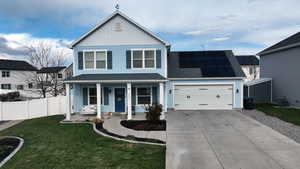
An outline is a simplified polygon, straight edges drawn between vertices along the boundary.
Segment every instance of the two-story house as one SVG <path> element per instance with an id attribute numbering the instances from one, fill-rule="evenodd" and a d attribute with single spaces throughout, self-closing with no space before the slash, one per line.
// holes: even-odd
<path id="1" fill-rule="evenodd" d="M 35 80 L 37 69 L 33 66 L 25 61 L 17 60 L 12 60 L 0 59 L 0 73 L 1 71 L 0 77 L 0 81 L 1 89 L 20 90 L 30 90 L 36 88 Z"/>
<path id="2" fill-rule="evenodd" d="M 116 11 L 110 16 L 91 30 L 76 40 L 71 44 L 74 54 L 73 77 L 66 79 L 66 93 L 68 97 L 69 110 L 65 119 L 69 120 L 71 111 L 75 112 L 79 112 L 87 105 L 95 105 L 97 110 L 97 117 L 100 118 L 104 112 L 127 112 L 128 119 L 132 119 L 132 111 L 138 112 L 145 112 L 145 105 L 154 104 L 162 104 L 165 113 L 167 109 L 184 110 L 215 109 L 243 109 L 243 81 L 244 75 L 232 51 L 170 52 L 170 44 L 157 36 L 119 11 Z M 73 97 L 73 105 L 71 105 L 70 97 Z"/>
<path id="3" fill-rule="evenodd" d="M 237 55 L 236 57 L 238 61 L 241 66 L 242 69 L 246 76 L 245 81 L 249 81 L 256 80 L 260 78 L 260 71 L 259 58 L 257 56 L 253 55 Z"/>

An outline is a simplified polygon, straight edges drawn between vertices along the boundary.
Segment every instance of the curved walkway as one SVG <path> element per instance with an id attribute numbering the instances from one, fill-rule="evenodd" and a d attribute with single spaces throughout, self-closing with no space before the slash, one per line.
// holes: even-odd
<path id="1" fill-rule="evenodd" d="M 2 160 L 0 164 L 0 168 L 9 160 L 20 150 L 24 143 L 24 140 L 22 138 L 14 136 L 6 136 L 7 138 L 11 138 L 18 139 L 20 142 L 18 146 L 4 159 Z"/>
<path id="2" fill-rule="evenodd" d="M 138 131 L 123 127 L 120 123 L 121 119 L 120 120 L 120 116 L 113 116 L 106 118 L 103 125 L 103 129 L 104 128 L 110 132 L 125 137 L 129 135 L 132 135 L 136 137 L 142 138 L 155 139 L 160 140 L 166 142 L 166 131 Z M 135 119 L 142 119 L 142 116 L 136 115 Z"/>

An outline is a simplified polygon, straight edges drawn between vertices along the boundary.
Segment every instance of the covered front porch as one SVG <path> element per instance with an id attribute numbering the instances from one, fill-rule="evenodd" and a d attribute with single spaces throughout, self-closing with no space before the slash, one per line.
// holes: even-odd
<path id="1" fill-rule="evenodd" d="M 134 114 L 143 114 L 146 110 L 146 106 L 154 104 L 161 104 L 163 108 L 161 119 L 164 119 L 164 113 L 167 109 L 166 104 L 166 95 L 165 84 L 166 80 L 140 80 L 112 81 L 102 80 L 97 82 L 83 81 L 75 81 L 66 83 L 66 93 L 68 97 L 69 110 L 66 114 L 66 120 L 71 120 L 71 114 L 78 119 L 90 118 L 95 117 L 99 119 L 103 119 L 107 115 L 119 115 L 129 120 L 134 118 Z M 83 112 L 87 108 L 91 108 L 91 112 Z"/>

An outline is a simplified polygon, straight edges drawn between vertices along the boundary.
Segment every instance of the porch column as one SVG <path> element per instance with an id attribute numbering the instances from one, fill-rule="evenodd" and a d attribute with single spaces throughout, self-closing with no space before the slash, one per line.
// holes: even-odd
<path id="1" fill-rule="evenodd" d="M 66 116 L 66 120 L 71 120 L 71 104 L 70 89 L 70 84 L 65 84 L 66 90 L 67 105 L 66 103 L 67 108 L 66 111 L 67 109 Z"/>
<path id="2" fill-rule="evenodd" d="M 162 106 L 163 106 L 162 111 L 161 119 L 165 119 L 165 108 L 164 99 L 165 101 L 164 95 L 165 91 L 164 90 L 164 83 L 159 83 L 159 101 Z"/>
<path id="3" fill-rule="evenodd" d="M 132 119 L 132 105 L 131 100 L 132 102 L 131 97 L 132 97 L 131 94 L 131 83 L 127 83 L 127 110 L 128 116 L 127 114 L 127 119 L 130 120 Z"/>
<path id="4" fill-rule="evenodd" d="M 96 84 L 97 98 L 97 118 L 100 119 L 101 119 L 101 84 L 99 83 Z"/>

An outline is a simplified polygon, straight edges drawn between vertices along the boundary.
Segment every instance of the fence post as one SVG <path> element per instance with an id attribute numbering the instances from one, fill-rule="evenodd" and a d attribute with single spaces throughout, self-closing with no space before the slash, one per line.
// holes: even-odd
<path id="1" fill-rule="evenodd" d="M 49 116 L 49 112 L 48 107 L 49 109 L 48 101 L 49 103 L 48 98 L 48 97 L 45 98 L 46 106 L 46 116 Z"/>
<path id="2" fill-rule="evenodd" d="M 30 106 L 30 101 L 29 100 L 25 101 L 27 102 L 26 105 L 27 109 L 26 107 L 27 113 L 27 119 L 30 119 L 30 108 L 29 104 Z"/>
<path id="3" fill-rule="evenodd" d="M 4 103 L 0 102 L 0 116 L 1 114 L 0 120 L 3 120 L 3 104 Z"/>

